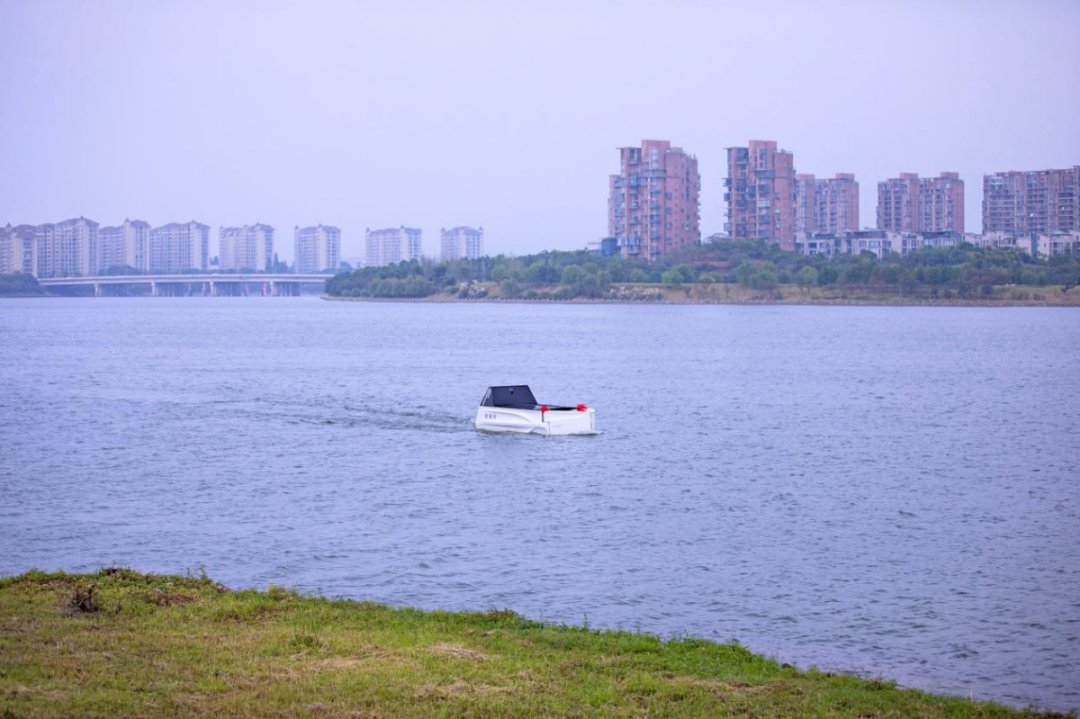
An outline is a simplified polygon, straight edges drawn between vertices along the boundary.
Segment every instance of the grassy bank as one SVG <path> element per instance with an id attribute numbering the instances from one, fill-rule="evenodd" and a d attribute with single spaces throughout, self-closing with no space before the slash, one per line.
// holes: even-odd
<path id="1" fill-rule="evenodd" d="M 897 689 L 892 683 L 816 672 L 802 672 L 755 655 L 737 645 L 694 640 L 663 641 L 647 635 L 542 625 L 503 611 L 470 614 L 394 609 L 369 603 L 299 596 L 287 590 L 229 591 L 206 578 L 143 575 L 125 569 L 107 569 L 93 575 L 31 574 L 0 580 L 0 717 L 154 716 L 272 717 L 385 716 L 634 716 L 1004 717 L 1033 715 L 996 705 Z"/>

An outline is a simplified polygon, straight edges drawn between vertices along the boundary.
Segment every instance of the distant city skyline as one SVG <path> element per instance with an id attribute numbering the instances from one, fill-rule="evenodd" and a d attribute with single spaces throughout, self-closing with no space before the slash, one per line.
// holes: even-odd
<path id="1" fill-rule="evenodd" d="M 697 158 L 701 179 L 701 236 L 723 230 L 726 148 L 767 137 L 795 155 L 795 171 L 824 178 L 851 172 L 862 185 L 860 213 L 863 226 L 874 223 L 876 183 L 908 172 L 931 178 L 952 170 L 966 183 L 965 218 L 980 217 L 984 174 L 1072 167 L 1080 163 L 1080 134 L 1075 131 L 1080 92 L 1066 70 L 1080 66 L 1080 3 L 1067 0 L 879 4 L 840 2 L 703 3 L 685 0 L 659 6 L 642 2 L 551 3 L 535 6 L 482 2 L 404 6 L 325 0 L 308 5 L 234 0 L 223 3 L 7 0 L 0 3 L 0 23 L 9 31 L 0 51 L 0 157 L 0 224 L 43 224 L 81 215 L 115 223 L 135 212 L 146 218 L 195 217 L 215 228 L 249 217 L 282 229 L 300 222 L 340 226 L 343 257 L 364 256 L 365 228 L 409 223 L 431 239 L 445 226 L 483 223 L 488 253 L 524 254 L 549 249 L 576 249 L 607 234 L 608 177 L 619 168 L 613 154 L 646 138 L 668 139 Z M 611 50 L 645 26 L 655 29 L 659 52 L 637 65 L 631 84 L 612 81 Z M 752 63 L 753 72 L 725 73 L 733 57 Z M 282 259 L 291 261 L 289 242 L 278 242 Z M 221 112 L 228 107 L 259 107 L 259 112 Z"/>
<path id="2" fill-rule="evenodd" d="M 1008 171 L 983 175 L 981 204 L 981 233 L 965 232 L 965 184 L 957 173 L 945 171 L 928 179 L 911 172 L 877 182 L 876 226 L 858 226 L 859 183 L 851 172 L 827 180 L 795 171 L 794 155 L 771 140 L 751 140 L 746 147 L 729 147 L 724 200 L 728 210 L 725 232 L 711 235 L 763 240 L 787 252 L 834 255 L 860 246 L 876 254 L 969 243 L 979 246 L 1020 248 L 1032 255 L 1049 256 L 1075 247 L 1080 231 L 1080 167 Z M 280 271 L 279 256 L 270 225 L 220 226 L 217 248 L 209 246 L 209 227 L 195 221 L 152 227 L 146 221 L 125 219 L 121 226 L 109 227 L 83 216 L 54 223 L 0 225 L 0 273 L 23 271 L 41 277 L 91 275 L 125 266 L 142 273 L 216 269 L 224 271 Z M 695 157 L 665 140 L 646 139 L 638 146 L 619 148 L 620 172 L 609 177 L 608 234 L 580 249 L 656 261 L 679 247 L 702 242 L 698 223 L 700 178 Z M 365 231 L 365 254 L 361 259 L 342 254 L 341 228 L 321 225 L 294 228 L 294 271 L 303 274 L 339 269 L 343 260 L 355 266 L 374 267 L 421 259 L 444 261 L 485 257 L 483 228 L 460 226 L 440 231 L 440 255 L 422 252 L 422 229 L 402 226 Z"/>

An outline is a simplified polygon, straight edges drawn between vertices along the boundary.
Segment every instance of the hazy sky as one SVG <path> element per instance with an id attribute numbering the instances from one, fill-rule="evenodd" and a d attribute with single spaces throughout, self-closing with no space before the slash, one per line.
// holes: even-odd
<path id="1" fill-rule="evenodd" d="M 618 169 L 617 147 L 638 144 L 644 138 L 667 139 L 697 156 L 702 177 L 702 236 L 723 229 L 726 147 L 772 138 L 794 153 L 797 170 L 828 178 L 838 171 L 854 172 L 861 185 L 861 224 L 874 225 L 877 181 L 906 170 L 928 175 L 955 169 L 966 182 L 966 229 L 980 232 L 983 173 L 1080 165 L 1080 0 L 853 2 L 558 2 L 357 2 L 0 0 L 0 224 L 53 222 L 82 214 L 106 225 L 139 218 L 154 224 L 195 219 L 210 225 L 213 254 L 219 225 L 271 223 L 280 255 L 291 260 L 293 226 L 323 223 L 341 227 L 344 257 L 361 256 L 365 227 L 420 226 L 426 255 L 438 255 L 440 226 L 483 225 L 489 254 L 580 248 L 606 234 L 607 177 Z"/>

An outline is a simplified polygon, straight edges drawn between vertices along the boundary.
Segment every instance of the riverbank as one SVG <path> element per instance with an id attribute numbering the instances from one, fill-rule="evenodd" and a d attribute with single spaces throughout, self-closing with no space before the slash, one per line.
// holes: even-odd
<path id="1" fill-rule="evenodd" d="M 503 610 L 474 613 L 423 612 L 352 601 L 307 597 L 273 586 L 266 592 L 228 590 L 208 578 L 146 575 L 123 569 L 105 569 L 93 575 L 29 573 L 0 581 L 0 702 L 3 717 L 131 716 L 300 717 L 351 716 L 652 716 L 990 717 L 1057 716 L 899 688 L 889 681 L 799 670 L 753 654 L 739 645 L 688 639 L 664 641 L 650 635 L 545 625 Z"/>
<path id="2" fill-rule="evenodd" d="M 585 304 L 684 304 L 707 305 L 762 305 L 952 307 L 1080 307 L 1080 287 L 1046 286 L 1008 286 L 994 287 L 992 292 L 961 296 L 949 289 L 936 293 L 904 291 L 899 288 L 871 288 L 801 287 L 794 285 L 783 285 L 771 290 L 759 290 L 737 284 L 689 284 L 678 287 L 659 285 L 617 285 L 607 296 L 563 298 L 556 296 L 557 287 L 543 287 L 534 292 L 510 297 L 501 294 L 499 285 L 492 283 L 478 283 L 467 297 L 455 293 L 439 293 L 424 297 L 408 298 L 323 296 L 326 300 L 339 301 L 428 302 L 509 302 Z"/>

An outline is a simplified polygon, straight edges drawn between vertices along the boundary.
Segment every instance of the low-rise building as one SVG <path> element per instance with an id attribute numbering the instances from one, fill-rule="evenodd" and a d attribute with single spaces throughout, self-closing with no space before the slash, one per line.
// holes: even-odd
<path id="1" fill-rule="evenodd" d="M 843 233 L 814 232 L 816 233 L 797 232 L 795 242 L 795 252 L 808 256 L 817 255 L 822 255 L 831 259 L 837 255 L 842 254 L 846 251 L 846 246 Z"/>
<path id="2" fill-rule="evenodd" d="M 967 236 L 960 233 L 948 232 L 899 232 L 877 229 L 868 229 L 838 233 L 800 233 L 797 237 L 795 251 L 805 255 L 824 255 L 831 258 L 843 254 L 852 254 L 857 255 L 863 252 L 870 252 L 880 259 L 890 253 L 905 255 L 920 249 L 936 247 L 949 247 L 958 245 L 967 240 Z"/>
<path id="3" fill-rule="evenodd" d="M 1040 233 L 1032 237 L 1036 244 L 1031 250 L 1031 254 L 1036 257 L 1047 258 L 1065 254 L 1080 255 L 1080 232 L 1075 231 L 1071 232 L 1060 232 Z"/>
<path id="4" fill-rule="evenodd" d="M 995 231 L 979 234 L 969 233 L 964 236 L 965 241 L 977 247 L 986 248 L 1017 249 L 1033 257 L 1044 259 L 1063 254 L 1080 254 L 1080 231 L 1066 232 L 1035 232 L 1019 233 Z"/>

